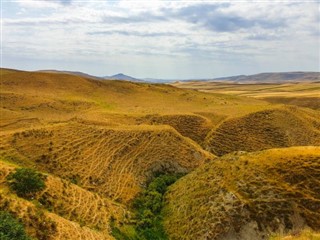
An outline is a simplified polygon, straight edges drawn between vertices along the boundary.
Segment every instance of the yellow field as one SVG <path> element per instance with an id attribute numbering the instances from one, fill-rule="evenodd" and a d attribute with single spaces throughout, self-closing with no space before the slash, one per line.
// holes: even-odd
<path id="1" fill-rule="evenodd" d="M 178 82 L 171 85 L 185 89 L 194 89 L 202 92 L 217 93 L 228 94 L 236 96 L 241 96 L 252 97 L 258 99 L 266 100 L 275 103 L 279 103 L 290 104 L 304 107 L 308 107 L 319 110 L 320 108 L 320 82 L 306 82 L 288 83 L 284 83 L 244 84 L 240 84 L 221 82 L 208 82 L 201 81 L 197 82 Z"/>
<path id="2" fill-rule="evenodd" d="M 57 73 L 29 72 L 1 69 L 0 102 L 0 210 L 10 211 L 21 218 L 31 236 L 46 239 L 48 233 L 54 239 L 112 239 L 110 221 L 120 226 L 132 221 L 132 213 L 130 207 L 133 200 L 157 174 L 184 173 L 189 180 L 189 173 L 197 179 L 193 172 L 205 165 L 217 161 L 217 157 L 237 151 L 255 152 L 253 156 L 260 156 L 256 151 L 282 147 L 320 145 L 320 112 L 316 110 L 272 103 L 258 98 L 263 98 L 270 93 L 282 94 L 284 89 L 307 94 L 311 99 L 316 96 L 318 85 L 301 84 L 281 86 L 268 86 L 256 85 L 245 86 L 217 85 L 210 89 L 202 89 L 201 83 L 187 83 L 200 90 L 178 88 L 163 84 L 136 83 L 123 81 L 100 81 L 74 75 Z M 11 170 L 21 167 L 27 167 L 35 169 L 47 175 L 47 188 L 32 201 L 28 201 L 19 197 L 9 190 L 5 178 Z M 270 151 L 277 159 L 284 155 L 290 155 L 291 150 L 275 151 Z M 294 149 L 295 155 L 303 154 L 307 147 Z M 222 171 L 229 171 L 229 166 L 223 165 Z M 51 223 L 45 226 L 41 225 L 43 221 Z M 258 92 L 264 93 L 264 97 L 258 96 Z M 177 197 L 170 193 L 169 198 L 173 198 Z M 314 151 L 320 150 L 314 146 Z M 182 194 L 189 188 L 184 188 Z M 189 206 L 195 209 L 199 206 Z M 206 192 L 200 192 L 205 196 Z"/>

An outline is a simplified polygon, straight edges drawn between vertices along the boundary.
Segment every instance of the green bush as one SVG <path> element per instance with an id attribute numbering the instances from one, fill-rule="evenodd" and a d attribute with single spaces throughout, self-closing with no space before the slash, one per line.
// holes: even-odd
<path id="1" fill-rule="evenodd" d="M 123 231 L 121 229 L 114 225 L 111 226 L 112 230 L 112 234 L 116 239 L 121 240 L 167 240 L 168 238 L 163 227 L 162 222 L 162 218 L 161 212 L 163 205 L 163 197 L 168 187 L 172 184 L 182 176 L 181 174 L 177 174 L 173 175 L 158 175 L 149 183 L 147 188 L 135 199 L 132 206 L 136 216 L 135 217 L 136 223 L 134 227 L 134 234 L 130 236 Z"/>
<path id="2" fill-rule="evenodd" d="M 176 174 L 174 175 L 161 175 L 157 177 L 150 183 L 148 187 L 148 191 L 156 191 L 162 194 L 163 195 L 166 191 L 168 186 L 169 186 L 179 179 L 182 175 L 180 174 Z"/>
<path id="3" fill-rule="evenodd" d="M 31 240 L 31 238 L 25 233 L 24 226 L 16 219 L 10 214 L 9 213 L 4 211 L 0 211 L 0 239 L 3 240 Z"/>
<path id="4" fill-rule="evenodd" d="M 16 192 L 19 197 L 30 198 L 34 197 L 35 196 L 33 195 L 42 190 L 46 187 L 44 182 L 45 178 L 44 174 L 39 173 L 32 169 L 24 168 L 18 168 L 14 173 L 10 173 L 7 178 L 9 185 L 12 190 Z"/>

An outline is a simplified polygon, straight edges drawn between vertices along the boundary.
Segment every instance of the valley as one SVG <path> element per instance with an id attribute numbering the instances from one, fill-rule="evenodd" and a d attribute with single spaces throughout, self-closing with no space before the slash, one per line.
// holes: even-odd
<path id="1" fill-rule="evenodd" d="M 244 84 L 220 82 L 178 82 L 170 85 L 128 81 L 95 79 L 66 72 L 44 71 L 30 72 L 2 68 L 0 72 L 0 210 L 9 212 L 21 221 L 27 233 L 35 239 L 213 239 L 221 240 L 244 239 L 268 240 L 279 235 L 284 237 L 298 232 L 310 231 L 316 237 L 320 229 L 320 124 L 319 81 L 287 83 L 258 83 Z M 133 202 L 159 193 L 146 193 L 153 181 L 160 176 L 180 176 L 178 180 L 167 185 L 159 200 L 158 216 L 149 217 L 160 221 L 162 238 L 148 238 L 148 227 L 141 236 L 137 227 L 140 213 L 149 209 L 137 210 Z M 18 168 L 33 169 L 46 176 L 46 188 L 36 193 L 32 199 L 21 198 L 10 188 L 7 177 Z"/>

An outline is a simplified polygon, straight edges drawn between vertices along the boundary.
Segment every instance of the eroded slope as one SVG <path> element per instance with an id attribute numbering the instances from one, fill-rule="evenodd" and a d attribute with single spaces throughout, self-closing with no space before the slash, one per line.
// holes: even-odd
<path id="1" fill-rule="evenodd" d="M 49 172 L 78 184 L 86 189 L 94 191 L 121 202 L 128 202 L 141 190 L 141 186 L 156 173 L 185 173 L 203 164 L 206 159 L 211 159 L 212 155 L 205 151 L 198 145 L 189 139 L 185 138 L 172 128 L 168 126 L 148 126 L 144 125 L 133 127 L 109 127 L 80 123 L 75 121 L 59 124 L 51 127 L 29 130 L 3 136 L 2 144 L 2 153 L 5 158 L 22 165 L 33 166 L 42 171 Z"/>
<path id="2" fill-rule="evenodd" d="M 243 117 L 230 119 L 221 124 L 221 125 L 207 136 L 205 145 L 207 149 L 219 156 L 235 151 L 256 151 L 266 149 L 281 147 L 316 145 L 320 145 L 320 113 L 317 111 L 295 107 L 283 107 L 270 110 L 261 111 L 250 114 Z"/>
<path id="3" fill-rule="evenodd" d="M 217 239 L 221 240 L 232 239 L 268 239 L 271 233 L 278 232 L 287 232 L 308 226 L 316 230 L 320 230 L 320 147 L 293 147 L 284 149 L 275 149 L 252 153 L 237 153 L 228 155 L 210 162 L 184 177 L 172 186 L 166 197 L 166 203 L 165 214 L 166 218 L 165 225 L 171 239 Z"/>
<path id="4" fill-rule="evenodd" d="M 113 239 L 110 233 L 110 229 L 109 222 L 111 218 L 119 220 L 123 219 L 126 212 L 124 207 L 98 195 L 87 191 L 67 181 L 48 175 L 46 181 L 46 186 L 45 190 L 37 194 L 33 200 L 29 201 L 19 197 L 14 193 L 10 191 L 5 177 L 16 168 L 15 167 L 0 160 L 0 209 L 12 213 L 22 221 L 29 235 L 38 239 L 62 240 L 67 239 L 100 239 L 102 240 Z"/>

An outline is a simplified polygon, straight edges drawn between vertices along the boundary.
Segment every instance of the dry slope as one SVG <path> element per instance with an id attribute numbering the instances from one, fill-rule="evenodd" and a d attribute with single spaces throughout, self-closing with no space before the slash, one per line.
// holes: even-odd
<path id="1" fill-rule="evenodd" d="M 1 153 L 3 157 L 19 164 L 34 167 L 42 171 L 51 173 L 57 176 L 62 177 L 80 185 L 84 188 L 101 194 L 121 202 L 128 202 L 136 195 L 147 180 L 152 177 L 154 173 L 187 172 L 203 164 L 206 159 L 211 159 L 212 155 L 202 150 L 200 146 L 179 134 L 176 130 L 168 126 L 145 126 L 111 127 L 99 125 L 81 123 L 75 120 L 70 122 L 57 124 L 50 127 L 27 130 L 2 136 Z"/>
<path id="2" fill-rule="evenodd" d="M 279 147 L 316 145 L 320 145 L 320 112 L 309 109 L 304 109 L 296 107 L 282 107 L 276 109 L 261 111 L 249 114 L 243 117 L 230 119 L 221 124 L 218 128 L 211 132 L 206 138 L 205 147 L 215 154 L 220 156 L 235 151 L 255 151 Z"/>
<path id="3" fill-rule="evenodd" d="M 280 231 L 286 232 L 303 228 L 308 226 L 316 230 L 320 230 L 320 147 L 293 147 L 282 149 L 274 149 L 251 153 L 245 153 L 241 152 L 227 155 L 204 165 L 181 179 L 171 187 L 166 197 L 166 207 L 164 213 L 166 217 L 165 226 L 171 239 L 217 239 L 221 240 L 260 239 L 268 239 L 271 233 Z"/>
<path id="4" fill-rule="evenodd" d="M 0 209 L 7 211 L 13 214 L 21 220 L 25 226 L 28 234 L 40 240 L 91 239 L 107 240 L 113 238 L 110 234 L 109 221 L 111 217 L 121 221 L 126 213 L 125 207 L 111 201 L 111 200 L 85 190 L 65 180 L 48 175 L 46 181 L 46 186 L 45 190 L 37 194 L 34 200 L 28 201 L 22 198 L 18 197 L 14 193 L 10 191 L 6 182 L 6 176 L 16 167 L 1 160 L 0 161 Z"/>

